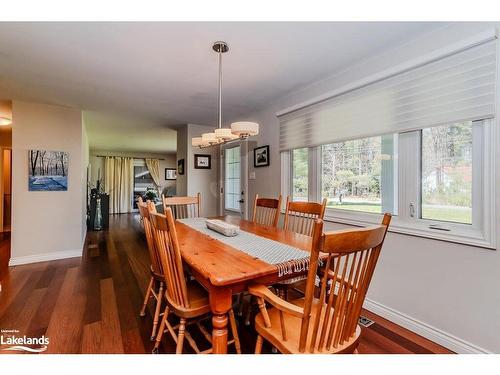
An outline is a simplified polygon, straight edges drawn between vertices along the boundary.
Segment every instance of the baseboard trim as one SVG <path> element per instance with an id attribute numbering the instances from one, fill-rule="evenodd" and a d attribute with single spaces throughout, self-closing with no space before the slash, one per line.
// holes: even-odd
<path id="1" fill-rule="evenodd" d="M 405 314 L 391 308 L 369 299 L 365 299 L 363 307 L 368 310 L 405 328 L 447 348 L 459 354 L 491 354 L 492 352 L 457 337 L 411 317 Z"/>
<path id="2" fill-rule="evenodd" d="M 9 266 L 14 266 L 33 263 L 43 262 L 64 259 L 68 258 L 81 257 L 82 255 L 82 249 L 76 249 L 74 250 L 70 250 L 57 252 L 53 252 L 33 255 L 17 257 L 11 258 L 9 262 Z"/>

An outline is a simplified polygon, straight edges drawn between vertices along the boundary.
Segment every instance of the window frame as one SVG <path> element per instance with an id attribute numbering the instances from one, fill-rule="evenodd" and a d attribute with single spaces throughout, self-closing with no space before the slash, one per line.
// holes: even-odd
<path id="1" fill-rule="evenodd" d="M 393 217 L 389 231 L 397 233 L 492 249 L 496 249 L 495 210 L 495 154 L 496 133 L 493 119 L 489 119 L 473 121 L 473 151 L 472 224 L 447 222 L 421 218 L 421 130 L 398 133 L 397 156 L 397 170 L 396 187 L 398 211 Z M 358 226 L 363 226 L 380 223 L 382 214 L 338 209 L 334 208 L 327 208 L 325 212 L 325 221 Z M 309 200 L 319 202 L 321 198 L 321 146 L 309 147 L 309 169 L 308 173 L 309 193 Z M 291 190 L 293 172 L 291 160 L 291 151 L 285 151 L 281 153 L 282 176 L 282 196 L 287 196 Z M 414 216 L 410 212 L 410 202 L 414 207 Z"/>

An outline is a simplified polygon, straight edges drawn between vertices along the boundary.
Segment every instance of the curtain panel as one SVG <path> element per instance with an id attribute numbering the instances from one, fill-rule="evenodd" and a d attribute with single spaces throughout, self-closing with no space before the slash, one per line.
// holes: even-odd
<path id="1" fill-rule="evenodd" d="M 105 190 L 110 196 L 110 214 L 121 213 L 127 213 L 132 211 L 133 187 L 133 180 L 134 176 L 133 169 L 133 158 L 117 157 L 105 157 Z"/>
<path id="2" fill-rule="evenodd" d="M 159 195 L 161 195 L 160 186 L 160 174 L 159 159 L 154 159 L 146 158 L 145 161 L 146 165 L 151 176 L 157 188 Z"/>

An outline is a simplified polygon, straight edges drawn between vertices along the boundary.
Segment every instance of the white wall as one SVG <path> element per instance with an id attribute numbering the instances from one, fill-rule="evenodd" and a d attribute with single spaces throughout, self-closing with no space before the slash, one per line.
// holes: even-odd
<path id="1" fill-rule="evenodd" d="M 83 217 L 86 209 L 84 205 L 82 181 L 85 180 L 85 168 L 81 111 L 63 107 L 13 101 L 13 125 L 12 140 L 13 158 L 12 181 L 12 222 L 11 265 L 76 256 L 81 256 L 85 230 Z M 69 152 L 68 190 L 53 192 L 28 192 L 28 153 L 29 149 L 36 149 L 56 151 L 64 151 Z"/>
<path id="2" fill-rule="evenodd" d="M 177 159 L 185 159 L 185 175 L 178 183 L 178 195 L 184 195 L 193 196 L 201 192 L 201 216 L 217 216 L 219 207 L 219 166 L 220 162 L 219 151 L 219 147 L 215 147 L 204 149 L 193 148 L 191 144 L 191 139 L 211 131 L 215 128 L 201 125 L 187 124 L 178 130 L 177 148 L 178 146 Z M 211 155 L 211 169 L 194 169 L 194 154 L 207 154 Z"/>
<path id="3" fill-rule="evenodd" d="M 188 145 L 188 141 L 190 146 L 190 140 L 188 140 L 188 127 L 189 126 L 185 125 L 177 130 L 177 155 L 176 153 L 177 164 L 180 160 L 184 160 L 184 174 L 178 174 L 177 179 L 177 195 L 182 196 L 187 196 L 188 188 L 188 176 L 186 172 L 187 165 Z"/>
<path id="4" fill-rule="evenodd" d="M 375 312 L 418 332 L 456 351 L 463 352 L 500 352 L 500 294 L 500 252 L 451 243 L 390 233 L 386 241 L 368 296 L 367 306 Z M 249 193 L 252 198 L 256 192 L 263 196 L 278 196 L 280 187 L 279 124 L 275 114 L 279 111 L 410 60 L 495 27 L 500 28 L 500 24 L 474 23 L 461 23 L 444 28 L 382 55 L 363 61 L 347 70 L 298 90 L 272 103 L 268 108 L 245 119 L 260 122 L 261 128 L 259 136 L 253 140 L 254 145 L 249 148 L 249 172 L 256 172 L 256 180 L 249 180 Z M 253 168 L 253 147 L 270 144 L 270 168 Z M 495 166 L 497 191 L 495 196 L 500 197 L 500 164 Z M 500 228 L 500 199 L 496 200 L 497 228 Z M 327 223 L 326 230 L 341 227 L 333 223 Z M 496 151 L 500 157 L 500 141 Z M 500 239 L 500 229 L 496 235 Z"/>
<path id="5" fill-rule="evenodd" d="M 84 209 L 82 216 L 82 237 L 85 238 L 87 229 L 87 217 L 86 213 L 88 194 L 89 193 L 88 186 L 88 169 L 90 162 L 89 144 L 86 127 L 82 115 L 82 166 L 81 164 L 82 172 L 82 178 L 81 182 L 82 188 L 82 206 Z"/>
<path id="6" fill-rule="evenodd" d="M 191 146 L 191 139 L 213 130 L 213 127 L 209 127 L 200 125 L 188 124 L 188 149 L 186 169 L 188 174 L 188 195 L 193 196 L 200 192 L 201 194 L 201 216 L 215 216 L 218 214 L 219 184 L 219 176 L 218 178 L 220 160 L 219 153 L 219 147 L 213 147 L 201 150 Z M 195 161 L 194 154 L 206 154 L 211 155 L 211 169 L 195 169 L 194 166 Z"/>

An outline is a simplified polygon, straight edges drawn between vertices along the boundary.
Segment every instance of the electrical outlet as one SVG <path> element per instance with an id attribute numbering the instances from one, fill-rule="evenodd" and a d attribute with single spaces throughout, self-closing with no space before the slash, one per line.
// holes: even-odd
<path id="1" fill-rule="evenodd" d="M 358 321 L 360 325 L 364 327 L 368 327 L 375 323 L 371 320 L 363 316 L 360 316 L 359 321 Z"/>

